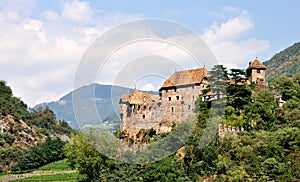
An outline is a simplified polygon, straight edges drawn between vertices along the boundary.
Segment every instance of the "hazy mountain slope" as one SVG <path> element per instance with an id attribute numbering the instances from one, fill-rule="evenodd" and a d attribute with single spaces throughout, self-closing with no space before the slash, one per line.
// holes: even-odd
<path id="1" fill-rule="evenodd" d="M 102 122 L 94 119 L 93 115 L 94 113 L 87 107 L 85 107 L 86 103 L 91 101 L 95 101 L 99 114 L 101 118 L 106 124 L 111 125 L 118 127 L 119 122 L 119 118 L 115 115 L 119 113 L 119 105 L 118 105 L 121 95 L 130 93 L 134 90 L 127 88 L 118 86 L 106 85 L 94 84 L 89 85 L 81 87 L 67 94 L 57 101 L 53 102 L 39 104 L 33 108 L 48 106 L 51 110 L 53 110 L 59 120 L 64 120 L 68 122 L 73 128 L 79 128 L 78 123 L 77 125 L 75 115 L 73 109 L 73 101 L 72 96 L 76 94 L 80 97 L 80 101 L 82 104 L 82 108 L 85 112 L 86 117 L 87 125 L 92 124 L 98 124 Z M 148 93 L 157 94 L 157 92 L 146 92 Z"/>
<path id="2" fill-rule="evenodd" d="M 269 82 L 278 77 L 284 75 L 292 77 L 295 73 L 300 72 L 300 42 L 298 42 L 282 51 L 276 54 L 269 60 L 263 63 L 267 68 L 267 79 Z"/>

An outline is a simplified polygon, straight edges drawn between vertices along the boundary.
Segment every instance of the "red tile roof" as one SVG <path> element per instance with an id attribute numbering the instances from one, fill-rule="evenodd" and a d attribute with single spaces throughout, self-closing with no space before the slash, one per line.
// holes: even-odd
<path id="1" fill-rule="evenodd" d="M 207 72 L 205 68 L 200 68 L 196 69 L 188 70 L 176 72 L 164 82 L 161 88 L 171 87 L 175 86 L 179 86 L 191 84 L 201 83 L 204 77 L 207 77 Z"/>
<path id="2" fill-rule="evenodd" d="M 252 62 L 250 62 L 250 64 L 248 68 L 247 67 L 247 71 L 249 69 L 254 69 L 252 68 L 256 69 L 258 68 L 261 69 L 266 69 L 266 65 L 265 67 L 258 59 L 256 59 Z"/>

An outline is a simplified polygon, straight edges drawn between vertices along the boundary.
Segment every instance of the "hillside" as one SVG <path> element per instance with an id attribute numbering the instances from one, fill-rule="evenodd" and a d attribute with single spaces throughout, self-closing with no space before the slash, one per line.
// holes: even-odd
<path id="1" fill-rule="evenodd" d="M 91 85 L 81 87 L 75 90 L 70 92 L 61 98 L 57 101 L 53 102 L 39 104 L 33 108 L 35 108 L 48 106 L 51 110 L 53 110 L 58 119 L 67 121 L 73 128 L 79 128 L 76 122 L 75 115 L 73 109 L 73 104 L 72 95 L 74 94 L 79 95 L 82 103 L 84 103 L 90 100 L 95 100 L 96 105 L 100 115 L 104 123 L 113 127 L 114 128 L 118 128 L 119 120 L 118 116 L 114 113 L 119 112 L 119 100 L 121 95 L 131 93 L 133 89 L 117 86 L 109 85 L 91 84 Z M 86 120 L 91 124 L 99 124 L 99 121 L 94 121 L 92 117 L 88 117 L 91 115 L 88 109 L 83 109 L 86 110 Z M 92 89 L 95 90 L 95 96 L 91 91 Z M 159 94 L 155 92 L 149 92 L 147 93 Z"/>
<path id="2" fill-rule="evenodd" d="M 30 110 L 24 102 L 18 98 L 14 97 L 11 88 L 7 86 L 5 81 L 0 81 L 0 173 L 2 169 L 5 171 L 11 169 L 17 162 L 22 154 L 25 154 L 27 150 L 33 147 L 40 145 L 44 143 L 48 140 L 49 143 L 51 143 L 53 139 L 57 139 L 61 141 L 69 140 L 72 131 L 74 130 L 64 121 L 58 121 L 55 116 L 53 112 L 48 108 L 44 109 L 40 108 L 36 110 Z"/>
<path id="3" fill-rule="evenodd" d="M 300 72 L 300 42 L 298 42 L 282 51 L 276 54 L 269 60 L 263 63 L 267 68 L 266 75 L 267 73 L 267 80 L 270 82 L 276 78 L 280 76 L 284 76 L 292 77 L 295 73 Z"/>

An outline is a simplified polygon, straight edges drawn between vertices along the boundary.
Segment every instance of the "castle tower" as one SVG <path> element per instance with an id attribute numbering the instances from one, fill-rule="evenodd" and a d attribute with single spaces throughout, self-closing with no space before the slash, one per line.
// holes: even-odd
<path id="1" fill-rule="evenodd" d="M 265 72 L 266 74 L 266 66 L 265 66 L 256 58 L 253 62 L 251 61 L 250 60 L 249 65 L 247 69 L 246 70 L 247 78 L 250 82 L 251 84 L 252 82 L 259 83 L 266 83 Z"/>

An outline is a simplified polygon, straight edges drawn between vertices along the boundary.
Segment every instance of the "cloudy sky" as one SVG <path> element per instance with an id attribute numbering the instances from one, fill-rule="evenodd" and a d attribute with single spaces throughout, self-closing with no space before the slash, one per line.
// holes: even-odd
<path id="1" fill-rule="evenodd" d="M 0 0 L 0 78 L 6 81 L 12 88 L 15 94 L 31 106 L 42 102 L 58 100 L 63 95 L 72 90 L 74 77 L 77 67 L 82 56 L 92 43 L 105 32 L 120 24 L 145 18 L 155 18 L 173 21 L 185 26 L 199 35 L 209 47 L 219 62 L 229 67 L 245 68 L 249 61 L 258 56 L 261 61 L 267 60 L 277 52 L 299 41 L 300 23 L 299 19 L 300 15 L 300 1 L 296 0 L 260 1 L 240 1 L 236 0 L 210 1 L 178 1 L 168 0 L 162 1 L 154 0 L 150 1 L 114 0 L 107 1 L 97 0 L 84 1 L 78 0 L 29 0 L 25 1 L 17 0 Z M 135 51 L 144 50 L 152 46 L 147 44 L 132 46 Z M 114 72 L 119 65 L 115 62 L 104 69 L 109 72 Z M 144 85 L 139 85 L 140 88 L 157 89 L 157 85 L 144 82 Z M 104 79 L 103 83 L 110 84 L 111 79 Z"/>

